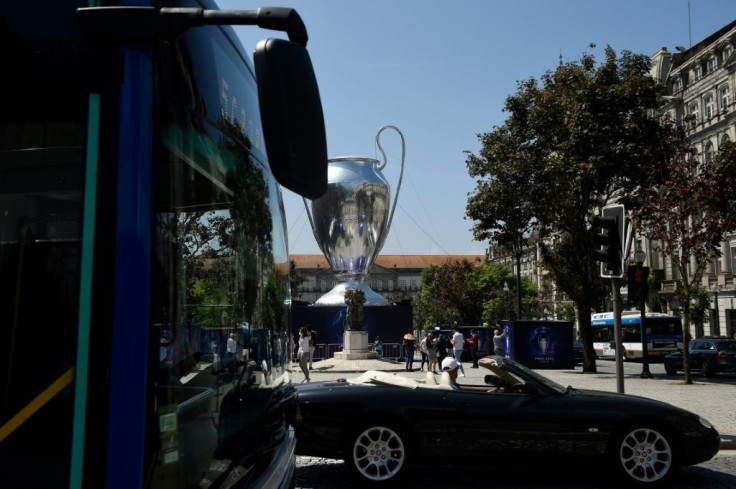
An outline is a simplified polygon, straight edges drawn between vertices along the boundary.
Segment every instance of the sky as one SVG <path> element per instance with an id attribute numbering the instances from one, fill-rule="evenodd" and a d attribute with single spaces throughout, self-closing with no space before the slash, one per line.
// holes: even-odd
<path id="1" fill-rule="evenodd" d="M 601 61 L 606 46 L 649 56 L 662 47 L 676 53 L 676 46 L 690 47 L 736 19 L 736 0 L 286 0 L 255 3 L 251 0 L 217 0 L 221 9 L 252 9 L 261 6 L 285 6 L 297 9 L 309 32 L 308 47 L 319 85 L 327 136 L 328 157 L 359 156 L 383 160 L 374 140 L 381 126 L 396 125 L 404 135 L 406 146 L 403 177 L 390 230 L 380 254 L 419 255 L 433 254 L 446 255 L 484 254 L 489 243 L 472 238 L 473 221 L 465 218 L 466 201 L 477 185 L 467 172 L 465 151 L 477 154 L 481 147 L 477 136 L 503 124 L 507 116 L 503 111 L 504 100 L 517 91 L 517 81 L 538 78 L 561 62 L 578 61 L 583 53 L 592 53 Z M 283 189 L 290 254 L 320 254 L 300 195 Z M 394 202 L 401 166 L 400 136 L 387 129 L 380 138 L 388 159 L 384 174 L 390 183 Z M 270 37 L 286 38 L 284 33 L 237 25 L 236 33 L 251 54 L 258 40 Z"/>

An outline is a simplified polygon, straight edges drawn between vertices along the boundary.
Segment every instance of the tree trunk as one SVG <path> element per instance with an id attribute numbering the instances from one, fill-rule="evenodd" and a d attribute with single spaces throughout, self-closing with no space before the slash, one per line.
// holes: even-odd
<path id="1" fill-rule="evenodd" d="M 597 373 L 596 356 L 593 346 L 592 330 L 591 325 L 591 314 L 592 310 L 590 304 L 584 303 L 577 303 L 580 338 L 583 344 L 583 354 L 584 358 L 583 367 L 583 373 Z"/>

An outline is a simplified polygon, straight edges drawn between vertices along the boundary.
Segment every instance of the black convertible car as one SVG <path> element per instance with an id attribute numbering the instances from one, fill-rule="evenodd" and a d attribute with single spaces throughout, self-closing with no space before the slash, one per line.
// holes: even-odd
<path id="1" fill-rule="evenodd" d="M 665 403 L 641 397 L 561 386 L 507 358 L 491 356 L 480 359 L 480 365 L 489 370 L 483 386 L 461 386 L 461 390 L 453 390 L 445 371 L 436 383 L 431 372 L 424 382 L 385 372 L 369 371 L 353 379 L 307 384 L 297 386 L 300 414 L 296 422 L 297 454 L 344 459 L 348 469 L 361 483 L 380 484 L 394 482 L 406 474 L 411 465 L 468 463 L 483 467 L 521 461 L 602 459 L 611 462 L 629 484 L 660 485 L 680 466 L 696 464 L 710 459 L 718 452 L 720 439 L 717 430 L 698 415 Z"/>

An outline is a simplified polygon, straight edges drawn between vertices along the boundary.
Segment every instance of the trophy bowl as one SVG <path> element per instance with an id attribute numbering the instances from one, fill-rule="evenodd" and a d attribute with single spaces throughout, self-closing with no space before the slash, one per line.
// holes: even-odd
<path id="1" fill-rule="evenodd" d="M 366 297 L 366 305 L 386 305 L 389 301 L 373 291 L 362 282 L 383 245 L 390 227 L 403 175 L 404 151 L 404 139 L 400 131 L 393 126 L 385 126 L 377 133 L 376 140 L 384 158 L 384 164 L 375 159 L 352 156 L 328 159 L 328 188 L 325 194 L 309 203 L 304 199 L 308 217 L 317 243 L 338 279 L 343 282 L 318 300 L 315 305 L 344 305 L 344 293 L 347 288 L 357 287 L 362 289 Z M 393 128 L 400 134 L 402 145 L 402 165 L 396 195 L 392 206 L 390 185 L 381 171 L 386 165 L 385 154 L 378 141 L 381 132 L 387 128 Z"/>

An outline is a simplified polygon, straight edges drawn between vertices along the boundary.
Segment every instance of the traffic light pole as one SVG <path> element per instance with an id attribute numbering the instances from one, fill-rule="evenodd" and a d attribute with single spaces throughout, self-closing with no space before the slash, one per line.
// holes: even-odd
<path id="1" fill-rule="evenodd" d="M 614 332 L 615 354 L 617 389 L 617 393 L 624 393 L 623 362 L 623 353 L 621 320 L 622 310 L 620 291 L 621 282 L 619 278 L 611 277 L 612 289 L 612 294 L 614 318 Z"/>

